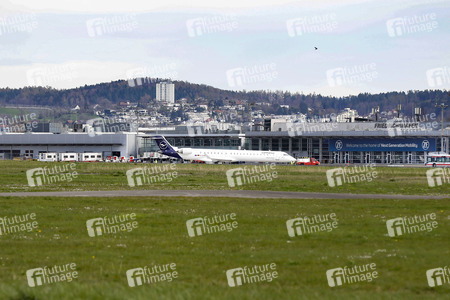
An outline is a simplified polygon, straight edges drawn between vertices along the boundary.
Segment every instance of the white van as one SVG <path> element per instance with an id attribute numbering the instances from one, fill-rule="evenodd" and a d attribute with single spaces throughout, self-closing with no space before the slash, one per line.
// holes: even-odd
<path id="1" fill-rule="evenodd" d="M 84 162 L 95 162 L 102 161 L 102 153 L 82 153 L 81 156 L 81 161 Z"/>
<path id="2" fill-rule="evenodd" d="M 75 162 L 79 161 L 79 157 L 80 153 L 59 153 L 59 161 L 66 162 Z"/>
<path id="3" fill-rule="evenodd" d="M 47 162 L 54 162 L 58 161 L 58 153 L 39 153 L 39 156 L 38 161 Z"/>

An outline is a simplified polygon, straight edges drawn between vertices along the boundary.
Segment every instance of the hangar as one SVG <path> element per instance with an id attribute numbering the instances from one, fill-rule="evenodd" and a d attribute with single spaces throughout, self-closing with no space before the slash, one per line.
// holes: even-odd
<path id="1" fill-rule="evenodd" d="M 58 134 L 50 133 L 4 133 L 0 134 L 0 158 L 6 159 L 21 158 L 37 158 L 39 153 L 45 153 L 56 152 L 60 153 L 73 152 L 85 153 L 92 152 L 101 152 L 104 157 L 110 155 L 116 156 L 129 155 L 136 152 L 136 133 L 121 132 L 119 133 L 94 133 L 96 134 L 72 132 L 74 133 L 67 133 Z"/>

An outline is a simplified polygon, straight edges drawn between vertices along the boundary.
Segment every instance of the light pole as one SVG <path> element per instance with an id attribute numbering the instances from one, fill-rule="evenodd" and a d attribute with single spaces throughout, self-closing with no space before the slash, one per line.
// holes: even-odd
<path id="1" fill-rule="evenodd" d="M 444 109 L 449 106 L 444 104 L 445 103 L 437 104 L 436 102 L 435 107 L 437 108 L 441 108 L 441 152 L 444 152 Z"/>

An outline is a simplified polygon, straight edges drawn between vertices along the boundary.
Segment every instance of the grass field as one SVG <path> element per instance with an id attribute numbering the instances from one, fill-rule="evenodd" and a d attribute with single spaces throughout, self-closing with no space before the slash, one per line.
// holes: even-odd
<path id="1" fill-rule="evenodd" d="M 36 230 L 1 236 L 0 256 L 1 260 L 0 291 L 1 299 L 445 299 L 450 291 L 450 285 L 428 288 L 425 270 L 448 265 L 449 249 L 448 237 L 450 202 L 440 200 L 411 200 L 407 201 L 375 200 L 303 200 L 204 198 L 32 198 L 5 197 L 0 199 L 2 217 L 35 213 L 39 226 Z M 162 282 L 147 286 L 128 287 L 126 276 L 126 269 L 176 262 L 178 277 L 171 282 Z M 30 268 L 77 263 L 78 278 L 71 282 L 62 282 L 28 288 L 25 272 Z M 438 228 L 430 232 L 421 232 L 392 238 L 387 236 L 386 220 L 402 216 L 423 215 L 436 212 Z M 371 282 L 361 282 L 332 288 L 327 285 L 326 270 L 339 267 L 361 265 L 375 262 L 379 277 Z M 301 216 L 324 215 L 335 212 L 339 224 L 335 230 L 294 237 L 287 235 L 286 220 Z M 270 282 L 262 282 L 233 287 L 228 287 L 225 271 L 232 268 L 275 263 L 279 277 Z M 135 213 L 139 228 L 129 231 L 89 238 L 86 227 L 86 221 L 93 218 L 125 214 Z M 193 218 L 226 214 L 235 213 L 238 227 L 230 232 L 219 232 L 190 238 L 187 233 L 186 221 Z"/>
<path id="2" fill-rule="evenodd" d="M 327 185 L 326 171 L 332 167 L 276 166 L 278 176 L 272 180 L 241 185 L 239 189 L 254 190 L 369 193 L 378 194 L 412 194 L 423 195 L 424 200 L 400 200 L 248 199 L 220 198 L 220 190 L 237 189 L 228 187 L 226 171 L 240 165 L 202 165 L 180 164 L 174 166 L 178 176 L 170 182 L 165 181 L 133 187 L 137 189 L 218 189 L 216 198 L 161 197 L 68 198 L 46 197 L 0 197 L 0 208 L 2 221 L 29 214 L 35 214 L 38 227 L 32 230 L 5 234 L 5 227 L 1 224 L 0 271 L 0 299 L 20 300 L 35 299 L 445 299 L 450 291 L 450 284 L 432 288 L 427 284 L 426 270 L 447 266 L 449 254 L 450 201 L 427 199 L 427 195 L 449 195 L 448 185 L 432 188 L 427 185 L 426 168 L 375 168 L 379 175 L 370 182 L 366 181 L 348 184 L 332 188 Z M 27 161 L 0 161 L 2 172 L 0 176 L 1 192 L 43 191 L 117 190 L 130 189 L 125 171 L 138 167 L 155 167 L 149 164 L 77 163 L 75 169 L 79 174 L 78 178 L 30 188 L 27 183 L 26 171 L 33 168 L 61 166 L 65 164 Z M 79 276 L 71 282 L 61 282 L 33 287 L 28 287 L 26 271 L 30 269 L 64 265 L 74 263 Z M 133 287 L 128 286 L 126 271 L 130 269 L 175 263 L 178 279 Z M 326 273 L 330 269 L 365 265 L 375 263 L 379 277 L 370 282 L 365 281 L 329 288 Z M 247 283 L 238 287 L 228 287 L 226 270 L 275 263 L 278 277 L 270 282 Z M 289 237 L 286 221 L 297 217 L 311 217 L 333 213 L 337 216 L 337 229 Z M 394 237 L 388 237 L 386 221 L 393 218 L 420 216 L 436 213 L 437 228 Z M 236 213 L 237 229 L 189 237 L 186 221 L 195 218 L 227 215 Z M 118 216 L 136 213 L 137 229 L 90 237 L 86 225 L 89 219 Z"/>
<path id="3" fill-rule="evenodd" d="M 3 115 L 9 115 L 11 117 L 17 116 L 21 115 L 23 111 L 19 109 L 15 108 L 12 108 L 0 107 L 0 114 Z"/>
<path id="4" fill-rule="evenodd" d="M 0 192 L 49 191 L 111 190 L 136 189 L 185 189 L 190 190 L 207 189 L 222 190 L 234 189 L 257 190 L 342 193 L 395 194 L 440 195 L 449 195 L 449 184 L 429 188 L 427 181 L 426 172 L 430 168 L 408 168 L 376 167 L 377 177 L 370 181 L 366 181 L 344 184 L 342 186 L 330 187 L 327 182 L 326 171 L 334 167 L 296 166 L 276 166 L 277 177 L 270 181 L 261 181 L 230 188 L 227 181 L 226 171 L 234 168 L 243 167 L 242 165 L 217 165 L 175 164 L 175 170 L 178 176 L 169 182 L 164 180 L 130 188 L 128 184 L 126 171 L 138 167 L 156 168 L 167 167 L 166 164 L 87 163 L 77 163 L 75 169 L 79 175 L 71 181 L 64 181 L 33 187 L 28 186 L 26 171 L 30 169 L 42 167 L 52 168 L 56 166 L 61 167 L 69 163 L 47 163 L 32 161 L 0 161 L 0 168 L 5 171 L 0 174 Z M 255 166 L 246 166 L 250 169 Z"/>

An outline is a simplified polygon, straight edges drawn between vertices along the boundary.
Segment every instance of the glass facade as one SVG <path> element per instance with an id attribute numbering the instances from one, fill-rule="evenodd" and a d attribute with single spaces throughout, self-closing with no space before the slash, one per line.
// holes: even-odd
<path id="1" fill-rule="evenodd" d="M 306 156 L 314 158 L 325 164 L 365 163 L 388 164 L 421 164 L 426 161 L 427 152 L 398 151 L 342 151 L 330 152 L 329 142 L 328 138 L 316 137 L 306 137 L 266 136 L 264 137 L 246 137 L 244 140 L 244 149 L 252 150 L 273 151 L 284 151 L 295 157 L 302 157 Z M 241 145 L 241 138 L 237 136 L 223 137 L 167 137 L 168 142 L 177 147 L 197 147 L 231 149 L 238 149 Z M 143 138 L 139 146 L 139 153 L 155 151 L 159 150 L 154 142 L 151 138 Z M 436 138 L 436 144 L 440 146 L 440 138 Z"/>

